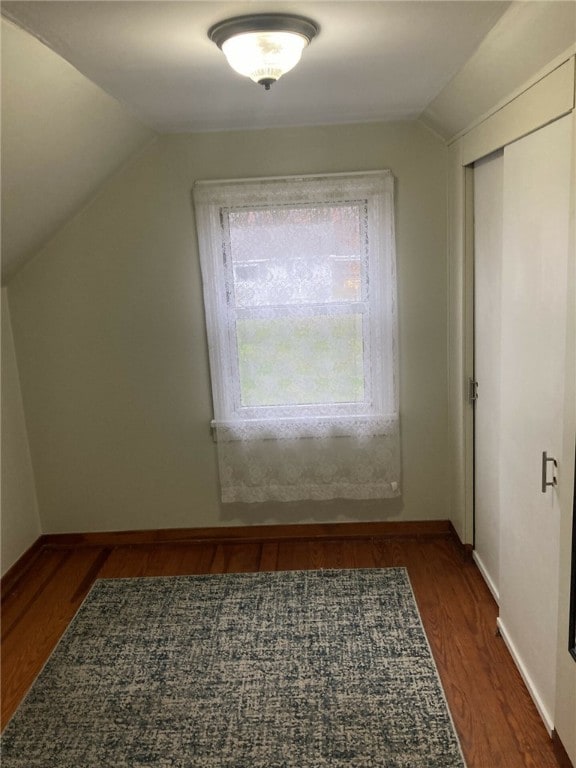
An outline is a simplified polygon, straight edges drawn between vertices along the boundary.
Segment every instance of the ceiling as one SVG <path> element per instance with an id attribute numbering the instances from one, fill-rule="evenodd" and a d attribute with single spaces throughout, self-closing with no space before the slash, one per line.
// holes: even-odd
<path id="1" fill-rule="evenodd" d="M 141 123 L 159 132 L 182 132 L 417 118 L 455 76 L 510 5 L 506 2 L 475 0 L 438 2 L 434 0 L 305 2 L 174 2 L 170 0 L 141 2 L 48 1 L 2 2 L 2 13 L 42 41 L 98 86 L 125 105 Z M 207 37 L 208 27 L 224 18 L 259 11 L 283 11 L 308 16 L 320 25 L 320 34 L 304 53 L 301 63 L 268 92 L 230 69 L 220 51 Z"/>
<path id="2" fill-rule="evenodd" d="M 517 0 L 511 3 L 479 0 L 400 0 L 396 2 L 353 0 L 297 2 L 275 0 L 179 2 L 168 0 L 79 0 L 5 1 L 0 5 L 2 162 L 1 206 L 2 284 L 9 282 L 63 226 L 97 195 L 106 180 L 163 133 L 262 128 L 286 126 L 418 119 L 447 141 L 458 135 L 534 80 L 576 51 L 576 2 L 572 0 Z M 320 34 L 306 50 L 301 63 L 268 91 L 231 71 L 222 54 L 206 35 L 211 25 L 228 17 L 255 12 L 292 12 L 311 17 L 321 26 Z"/>

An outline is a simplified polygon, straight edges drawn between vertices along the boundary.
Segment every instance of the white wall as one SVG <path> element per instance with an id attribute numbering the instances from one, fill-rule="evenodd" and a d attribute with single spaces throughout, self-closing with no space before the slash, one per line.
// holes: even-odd
<path id="1" fill-rule="evenodd" d="M 183 527 L 249 523 L 389 519 L 444 519 L 448 512 L 446 365 L 445 152 L 442 142 L 418 123 L 401 123 L 166 136 L 107 184 L 100 195 L 10 282 L 9 293 L 43 529 L 47 532 Z M 397 179 L 401 415 L 404 497 L 395 500 L 222 506 L 219 501 L 215 448 L 209 428 L 212 411 L 201 285 L 191 198 L 193 181 L 200 179 L 364 170 L 390 167 Z"/>
<path id="2" fill-rule="evenodd" d="M 20 384 L 14 349 L 8 302 L 5 289 L 3 289 L 1 304 L 1 352 L 2 360 L 1 395 L 1 479 L 2 483 L 1 546 L 1 572 L 3 575 L 35 541 L 40 536 L 41 530 L 20 388 Z"/>
<path id="3" fill-rule="evenodd" d="M 2 281 L 7 280 L 31 254 L 84 204 L 102 182 L 130 156 L 153 138 L 154 133 L 143 126 L 120 104 L 38 40 L 5 19 L 1 19 L 2 95 Z"/>

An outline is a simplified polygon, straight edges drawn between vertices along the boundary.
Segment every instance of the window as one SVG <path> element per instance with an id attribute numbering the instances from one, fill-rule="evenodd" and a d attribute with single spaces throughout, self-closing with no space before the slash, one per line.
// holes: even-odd
<path id="1" fill-rule="evenodd" d="M 300 498 L 359 498 L 397 495 L 399 486 L 396 326 L 396 292 L 393 211 L 393 178 L 389 171 L 368 173 L 196 183 L 194 193 L 204 290 L 221 483 L 224 501 L 292 500 Z"/>

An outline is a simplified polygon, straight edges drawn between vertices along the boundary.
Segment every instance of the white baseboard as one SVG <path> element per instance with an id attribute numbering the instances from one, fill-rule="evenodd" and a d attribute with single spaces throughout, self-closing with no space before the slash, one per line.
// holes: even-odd
<path id="1" fill-rule="evenodd" d="M 499 591 L 485 566 L 482 560 L 475 550 L 473 550 L 473 558 L 482 576 L 494 598 L 497 604 L 500 606 Z"/>
<path id="2" fill-rule="evenodd" d="M 551 738 L 554 730 L 554 723 L 553 718 L 540 697 L 536 687 L 521 658 L 500 617 L 497 620 L 497 625 L 501 635 L 513 659 L 541 717 Z"/>

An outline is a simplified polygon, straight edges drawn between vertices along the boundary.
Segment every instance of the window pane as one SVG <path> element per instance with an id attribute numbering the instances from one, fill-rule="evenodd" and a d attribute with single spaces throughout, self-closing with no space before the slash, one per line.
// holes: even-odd
<path id="1" fill-rule="evenodd" d="M 242 406 L 291 405 L 364 402 L 364 377 L 362 327 L 362 315 L 354 315 L 322 316 L 303 318 L 247 319 L 237 321 L 237 336 Z"/>
<path id="2" fill-rule="evenodd" d="M 247 307 L 355 301 L 363 299 L 362 280 L 365 244 L 362 235 L 366 210 L 365 203 L 312 207 L 282 207 L 259 210 L 231 210 L 228 216 L 235 303 L 237 307 Z"/>

